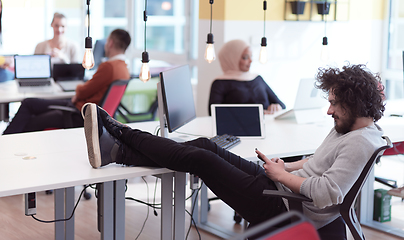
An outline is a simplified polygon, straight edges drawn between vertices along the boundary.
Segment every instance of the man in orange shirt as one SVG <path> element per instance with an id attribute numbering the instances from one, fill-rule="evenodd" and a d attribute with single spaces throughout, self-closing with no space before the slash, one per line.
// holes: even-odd
<path id="1" fill-rule="evenodd" d="M 65 128 L 63 112 L 59 110 L 48 109 L 50 105 L 57 105 L 62 106 L 75 107 L 78 111 L 71 113 L 71 121 L 74 127 L 83 127 L 83 120 L 79 111 L 84 104 L 89 102 L 98 104 L 107 90 L 109 86 L 113 81 L 125 79 L 129 79 L 130 75 L 126 64 L 124 54 L 131 41 L 131 37 L 127 31 L 120 29 L 115 29 L 109 36 L 105 45 L 105 54 L 109 61 L 100 64 L 92 79 L 76 87 L 76 93 L 71 100 L 52 100 L 33 98 L 28 98 L 22 101 L 20 108 L 6 129 L 2 134 L 9 134 L 25 132 L 40 131 L 49 128 Z"/>

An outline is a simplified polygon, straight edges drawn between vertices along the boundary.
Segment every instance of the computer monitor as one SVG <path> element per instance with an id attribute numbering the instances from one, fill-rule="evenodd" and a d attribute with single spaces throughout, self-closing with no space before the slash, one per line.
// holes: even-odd
<path id="1" fill-rule="evenodd" d="M 161 133 L 163 137 L 167 137 L 167 128 L 170 133 L 196 118 L 193 94 L 190 76 L 190 70 L 188 65 L 182 66 L 167 70 L 160 73 L 160 82 L 158 85 L 159 119 L 160 118 Z"/>
<path id="2" fill-rule="evenodd" d="M 94 68 L 98 68 L 99 65 L 103 62 L 106 57 L 105 55 L 105 51 L 104 47 L 106 43 L 106 39 L 99 39 L 101 40 L 96 40 L 94 47 L 93 53 L 94 55 Z"/>

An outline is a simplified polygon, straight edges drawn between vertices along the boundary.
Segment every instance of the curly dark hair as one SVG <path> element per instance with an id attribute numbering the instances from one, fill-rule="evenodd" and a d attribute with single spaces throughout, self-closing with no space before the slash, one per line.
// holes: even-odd
<path id="1" fill-rule="evenodd" d="M 336 102 L 341 104 L 342 107 L 350 112 L 355 117 L 372 117 L 376 121 L 382 117 L 385 109 L 383 87 L 380 76 L 379 74 L 374 74 L 362 64 L 354 65 L 349 65 L 343 67 L 342 70 L 335 68 L 319 68 L 316 78 L 317 82 L 315 86 L 328 94 L 331 90 L 335 97 Z"/>

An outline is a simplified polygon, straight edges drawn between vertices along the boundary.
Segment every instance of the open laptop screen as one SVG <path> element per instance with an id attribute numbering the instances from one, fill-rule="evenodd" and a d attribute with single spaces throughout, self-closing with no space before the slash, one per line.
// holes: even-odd
<path id="1" fill-rule="evenodd" d="M 14 55 L 15 65 L 15 79 L 36 79 L 51 78 L 51 68 L 50 55 Z"/>
<path id="2" fill-rule="evenodd" d="M 227 134 L 243 138 L 243 137 L 250 138 L 265 138 L 265 123 L 263 117 L 263 106 L 260 104 L 212 104 L 211 106 L 213 125 L 214 135 L 220 135 Z"/>

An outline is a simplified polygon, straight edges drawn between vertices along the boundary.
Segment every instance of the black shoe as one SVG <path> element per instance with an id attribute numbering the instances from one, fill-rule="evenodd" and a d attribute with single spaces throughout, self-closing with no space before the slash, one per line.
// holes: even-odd
<path id="1" fill-rule="evenodd" d="M 97 168 L 115 162 L 119 151 L 122 149 L 122 145 L 120 141 L 109 133 L 104 126 L 101 117 L 101 112 L 96 104 L 91 103 L 83 105 L 82 111 L 84 119 L 84 128 L 88 151 L 89 162 L 93 168 Z"/>
<path id="2" fill-rule="evenodd" d="M 122 134 L 122 129 L 130 129 L 130 127 L 126 125 L 121 123 L 112 117 L 102 108 L 98 106 L 99 112 L 105 128 L 107 129 L 110 134 L 119 139 Z"/>

